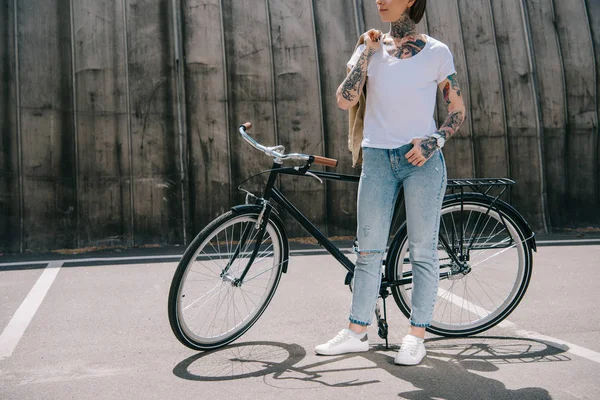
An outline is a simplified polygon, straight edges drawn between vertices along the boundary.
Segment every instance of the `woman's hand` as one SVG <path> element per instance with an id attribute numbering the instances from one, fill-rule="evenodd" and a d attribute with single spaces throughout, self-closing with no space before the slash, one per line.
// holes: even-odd
<path id="1" fill-rule="evenodd" d="M 420 167 L 425 164 L 426 161 L 430 159 L 437 149 L 437 142 L 435 138 L 430 137 L 426 139 L 418 139 L 416 138 L 411 141 L 413 147 L 405 156 L 411 164 Z"/>
<path id="2" fill-rule="evenodd" d="M 378 51 L 381 47 L 382 37 L 383 39 L 383 33 L 380 31 L 375 29 L 371 29 L 364 34 L 365 40 L 364 39 L 365 43 L 367 49 L 373 49 L 374 51 Z"/>

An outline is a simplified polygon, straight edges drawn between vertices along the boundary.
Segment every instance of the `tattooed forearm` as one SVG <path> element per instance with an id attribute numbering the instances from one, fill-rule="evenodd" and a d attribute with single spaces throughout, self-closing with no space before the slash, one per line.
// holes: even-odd
<path id="1" fill-rule="evenodd" d="M 440 128 L 438 132 L 441 135 L 447 140 L 459 129 L 465 118 L 465 108 L 461 93 L 461 90 L 457 81 L 457 76 L 456 73 L 448 76 L 446 80 L 445 79 L 441 88 L 445 103 L 448 109 L 448 115 L 444 123 Z"/>
<path id="2" fill-rule="evenodd" d="M 364 51 L 352 69 L 338 89 L 337 94 L 342 96 L 346 101 L 352 102 L 356 99 L 366 79 L 367 67 L 370 60 L 375 52 L 376 51 L 370 48 Z"/>
<path id="3" fill-rule="evenodd" d="M 464 112 L 461 110 L 457 110 L 450 113 L 447 117 L 445 122 L 440 129 L 439 132 L 447 141 L 457 131 L 464 120 Z"/>
<path id="4" fill-rule="evenodd" d="M 464 119 L 464 113 L 459 110 L 450 113 L 447 118 L 444 124 L 437 133 L 443 136 L 446 141 L 457 131 L 460 125 Z M 437 149 L 437 139 L 432 137 L 428 137 L 427 139 L 422 140 L 420 144 L 422 155 L 428 160 Z"/>

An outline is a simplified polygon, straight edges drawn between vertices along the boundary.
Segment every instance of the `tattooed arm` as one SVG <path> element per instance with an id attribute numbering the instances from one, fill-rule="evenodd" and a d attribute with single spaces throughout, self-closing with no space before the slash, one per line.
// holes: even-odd
<path id="1" fill-rule="evenodd" d="M 443 94 L 448 113 L 446 120 L 437 133 L 439 133 L 446 141 L 453 135 L 454 135 L 464 121 L 466 112 L 465 107 L 460 88 L 456 79 L 456 74 L 452 74 L 438 86 Z"/>
<path id="2" fill-rule="evenodd" d="M 361 92 L 366 81 L 368 63 L 371 59 L 374 53 L 374 49 L 365 47 L 360 57 L 345 79 L 339 87 L 336 92 L 338 106 L 342 109 L 348 110 L 358 102 L 359 95 Z"/>
<path id="3" fill-rule="evenodd" d="M 460 88 L 456 79 L 456 74 L 452 74 L 438 86 L 442 92 L 448 111 L 448 115 L 444 123 L 436 133 L 440 135 L 446 141 L 457 132 L 460 126 L 464 121 L 466 112 Z M 438 149 L 437 139 L 431 136 L 426 139 L 414 139 L 413 142 L 418 143 L 418 147 L 420 151 L 416 150 L 417 145 L 405 155 L 413 165 L 422 166 L 434 153 Z"/>
<path id="4" fill-rule="evenodd" d="M 367 68 L 370 61 L 375 53 L 381 46 L 379 39 L 382 33 L 373 29 L 365 34 L 365 47 L 362 53 L 353 67 L 349 72 L 345 79 L 336 91 L 337 103 L 341 109 L 347 110 L 354 106 L 358 101 L 361 92 L 366 81 L 367 73 Z"/>

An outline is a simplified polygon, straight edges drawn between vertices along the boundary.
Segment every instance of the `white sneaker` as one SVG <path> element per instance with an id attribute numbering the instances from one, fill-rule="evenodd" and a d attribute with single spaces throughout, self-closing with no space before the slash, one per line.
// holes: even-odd
<path id="1" fill-rule="evenodd" d="M 401 346 L 394 360 L 395 364 L 404 365 L 415 365 L 419 364 L 426 354 L 426 352 L 423 339 L 417 337 L 409 334 L 405 336 L 401 344 Z"/>
<path id="2" fill-rule="evenodd" d="M 369 345 L 367 333 L 361 338 L 356 337 L 356 335 L 347 328 L 345 328 L 338 333 L 335 337 L 326 343 L 319 345 L 315 347 L 315 353 L 322 355 L 336 355 L 354 352 L 364 352 L 369 350 Z"/>

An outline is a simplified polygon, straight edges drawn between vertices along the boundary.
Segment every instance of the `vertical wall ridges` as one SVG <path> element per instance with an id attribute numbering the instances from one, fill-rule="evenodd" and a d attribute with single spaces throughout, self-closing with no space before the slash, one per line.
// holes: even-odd
<path id="1" fill-rule="evenodd" d="M 317 86 L 319 102 L 319 115 L 321 127 L 321 137 L 322 143 L 321 149 L 323 156 L 329 156 L 326 151 L 325 124 L 325 120 L 323 103 L 321 71 L 321 66 L 319 54 L 317 35 L 316 20 L 314 4 L 314 0 L 309 0 L 311 11 L 311 21 L 312 23 L 315 55 L 317 75 Z M 329 229 L 329 215 L 327 211 L 327 196 L 324 196 L 323 208 L 325 210 L 325 234 L 328 235 Z M 326 181 L 324 182 L 325 188 L 325 193 L 328 193 L 328 187 L 329 183 Z"/>
<path id="2" fill-rule="evenodd" d="M 73 0 L 69 0 L 70 24 L 71 61 L 72 77 L 72 91 L 73 123 L 75 170 L 75 190 L 76 218 L 76 247 L 81 247 L 80 236 L 80 214 L 79 191 L 80 186 L 79 175 L 79 157 L 78 134 L 78 120 L 76 74 L 75 51 L 76 46 L 75 45 L 74 22 L 75 22 L 74 13 Z"/>
<path id="3" fill-rule="evenodd" d="M 347 113 L 337 107 L 334 94 L 359 33 L 382 26 L 374 0 L 263 0 L 265 4 L 227 0 L 123 0 L 107 2 L 64 0 L 37 3 L 7 0 L 4 36 L 7 102 L 1 112 L 8 114 L 3 151 L 9 193 L 2 221 L 12 221 L 5 235 L 13 252 L 69 247 L 135 245 L 175 233 L 173 241 L 189 243 L 192 231 L 240 200 L 234 185 L 246 171 L 264 166 L 263 156 L 239 145 L 235 126 L 246 118 L 256 121 L 255 136 L 266 144 L 286 144 L 291 152 L 302 146 L 340 160 L 339 173 L 352 173 L 346 139 Z M 463 131 L 460 148 L 474 156 L 451 159 L 459 174 L 511 176 L 520 180 L 510 200 L 524 216 L 535 211 L 535 231 L 599 223 L 593 205 L 600 201 L 600 7 L 597 0 L 431 0 L 419 29 L 457 47 L 456 61 L 469 67 L 459 72 L 465 98 L 470 95 L 467 113 L 473 132 Z M 332 235 L 350 235 L 355 223 L 355 187 L 327 181 L 324 199 L 314 199 L 325 232 Z M 305 198 L 312 191 L 322 196 L 322 188 L 281 181 L 287 190 Z M 145 103 L 145 92 L 155 78 L 157 97 Z M 154 158 L 154 150 L 164 151 L 163 141 L 179 156 L 166 152 Z M 310 91 L 287 90 L 289 81 L 304 89 L 309 81 Z M 287 129 L 306 120 L 303 131 Z M 166 165 L 169 181 L 159 181 Z M 212 42 L 204 43 L 205 32 L 212 32 Z M 148 69 L 148 56 L 160 64 Z M 50 74 L 46 74 L 43 60 L 49 60 Z M 156 44 L 144 31 L 159 38 Z M 529 140 L 531 147 L 521 146 L 521 141 Z M 155 231 L 145 230 L 144 224 L 155 227 Z M 440 119 L 444 110 L 438 98 Z M 137 12 L 148 6 L 153 12 Z"/>
<path id="4" fill-rule="evenodd" d="M 172 32 L 174 40 L 174 52 L 176 83 L 176 94 L 178 127 L 179 135 L 178 134 L 180 151 L 179 152 L 181 199 L 182 231 L 184 244 L 188 244 L 187 237 L 187 215 L 186 198 L 187 176 L 187 170 L 185 161 L 187 129 L 185 107 L 184 61 L 182 47 L 182 30 L 181 5 L 177 6 L 180 0 L 172 0 L 172 8 L 173 28 Z"/>
<path id="5" fill-rule="evenodd" d="M 598 199 L 596 198 L 597 178 L 594 174 L 597 168 L 595 160 L 597 154 L 595 129 L 597 110 L 594 95 L 596 88 L 591 88 L 595 83 L 596 71 L 592 71 L 595 56 L 590 36 L 589 23 L 585 5 L 581 0 L 555 1 L 556 23 L 564 62 L 568 101 L 567 102 L 566 145 L 565 159 L 566 167 L 563 173 L 567 178 L 567 187 L 560 193 L 561 211 L 557 218 L 561 227 L 587 227 L 591 221 L 598 222 Z"/>
<path id="6" fill-rule="evenodd" d="M 562 74 L 563 94 L 564 94 L 563 98 L 565 115 L 564 116 L 566 121 L 568 121 L 568 101 L 566 79 L 566 74 L 563 54 L 561 45 L 560 44 L 560 39 L 557 31 L 555 36 L 559 55 L 559 61 L 561 66 Z M 555 1 L 556 0 L 550 0 L 552 7 L 552 13 L 553 23 L 556 31 L 557 29 Z M 566 148 L 565 153 L 566 155 Z M 568 175 L 567 178 L 568 181 Z"/>
<path id="7" fill-rule="evenodd" d="M 269 53 L 271 72 L 271 78 L 270 82 L 271 88 L 272 98 L 271 102 L 272 106 L 273 117 L 274 135 L 275 141 L 274 145 L 280 145 L 278 130 L 278 126 L 277 109 L 275 102 L 276 91 L 275 72 L 274 58 L 273 51 L 273 44 L 272 31 L 270 11 L 270 0 L 265 0 L 266 14 L 268 34 Z"/>
<path id="8" fill-rule="evenodd" d="M 504 82 L 497 42 L 497 35 L 493 8 L 491 2 L 495 0 L 489 0 L 490 20 L 494 42 L 494 46 L 499 76 L 500 88 L 500 95 L 502 98 L 502 106 L 505 140 L 507 144 L 509 139 L 508 130 L 508 121 L 506 101 L 506 96 L 504 86 Z M 506 165 L 508 176 L 512 176 L 510 159 L 510 146 L 506 145 L 505 147 L 506 153 L 506 158 L 507 162 Z M 511 187 L 509 187 L 509 202 L 511 198 Z"/>
<path id="9" fill-rule="evenodd" d="M 226 48 L 225 33 L 225 23 L 223 9 L 223 0 L 219 0 L 219 5 L 220 17 L 222 53 L 223 55 L 222 62 L 224 93 L 225 97 L 223 103 L 224 113 L 225 117 L 226 133 L 229 161 L 228 159 L 229 188 L 229 203 L 233 205 L 233 191 L 234 191 L 232 183 L 232 168 L 231 159 L 232 149 L 230 136 L 234 134 L 231 126 L 229 114 L 229 101 L 230 103 L 229 92 Z M 245 123 L 245 121 L 240 123 Z"/>
<path id="10" fill-rule="evenodd" d="M 592 54 L 594 54 L 592 58 L 594 74 L 594 86 L 595 120 L 596 142 L 596 158 L 594 175 L 597 179 L 594 179 L 596 187 L 596 198 L 600 203 L 600 169 L 598 160 L 600 156 L 598 151 L 600 138 L 598 134 L 599 132 L 600 116 L 598 113 L 598 72 L 596 59 L 595 55 L 595 42 L 591 27 L 591 22 L 589 10 L 586 0 L 581 0 L 583 3 L 587 21 L 588 23 L 588 30 L 590 37 L 590 41 L 592 49 Z"/>
<path id="11" fill-rule="evenodd" d="M 467 80 L 466 87 L 469 92 L 469 97 L 473 102 L 473 94 L 471 90 L 471 82 L 470 71 L 468 67 L 468 58 L 465 44 L 464 35 L 461 10 L 458 0 L 456 0 L 456 5 L 459 23 L 461 42 L 463 49 L 465 49 L 464 54 L 464 62 L 466 73 Z M 475 149 L 475 129 L 473 115 L 472 110 L 468 108 L 467 113 L 470 123 L 472 132 L 471 143 L 471 153 L 473 154 L 472 161 L 472 165 L 473 177 L 479 177 L 478 173 L 476 160 L 477 156 Z"/>
<path id="12" fill-rule="evenodd" d="M 362 10 L 362 0 L 352 0 L 354 12 L 355 21 L 356 35 L 357 39 L 365 30 L 365 19 Z"/>
<path id="13" fill-rule="evenodd" d="M 128 27 L 127 0 L 122 0 L 123 37 L 125 72 L 126 94 L 127 129 L 128 138 L 129 156 L 130 193 L 130 230 L 131 234 L 130 239 L 131 246 L 135 245 L 135 224 L 134 220 L 135 216 L 134 197 L 135 185 L 135 181 L 133 165 L 133 144 L 132 131 L 131 108 L 130 92 L 129 69 Z"/>
<path id="14" fill-rule="evenodd" d="M 540 183 L 542 222 L 542 229 L 547 234 L 549 225 L 548 222 L 548 204 L 546 184 L 544 169 L 545 162 L 544 155 L 544 144 L 541 117 L 541 108 L 539 98 L 538 80 L 532 45 L 532 37 L 527 8 L 524 0 L 519 1 L 521 12 L 522 20 L 526 36 L 526 42 L 527 53 L 532 79 L 532 95 L 536 112 L 536 118 L 537 138 L 539 146 L 539 162 L 540 168 L 539 173 L 540 179 Z"/>
<path id="15" fill-rule="evenodd" d="M 20 82 L 19 42 L 18 27 L 18 9 L 17 0 L 13 0 L 13 23 L 14 35 L 15 73 L 16 124 L 17 136 L 17 148 L 18 168 L 19 214 L 20 233 L 19 242 L 20 253 L 24 253 L 24 179 L 22 145 L 21 122 Z"/>
<path id="16" fill-rule="evenodd" d="M 452 0 L 455 2 L 458 18 L 458 29 L 460 32 L 461 45 L 463 49 L 465 49 L 464 36 L 462 26 L 462 22 L 460 8 L 459 4 L 457 0 Z M 466 51 L 463 51 L 463 62 L 465 66 L 465 72 L 466 80 L 465 84 L 468 91 L 469 89 L 469 99 L 472 103 L 472 98 L 470 90 L 470 77 L 467 60 Z M 475 155 L 475 150 L 473 130 L 473 117 L 471 112 L 468 109 L 466 112 L 469 119 L 469 124 L 471 128 L 471 136 L 470 140 L 471 148 L 471 154 Z M 472 162 L 471 171 L 473 171 L 473 175 L 477 176 L 475 156 L 471 158 Z"/>
<path id="17" fill-rule="evenodd" d="M 563 92 L 564 112 L 565 114 L 564 117 L 568 128 L 569 120 L 569 112 L 568 114 L 569 104 L 568 95 L 567 93 L 566 72 L 563 53 L 557 28 L 556 13 L 555 0 L 550 0 L 552 7 L 552 13 L 553 23 L 556 33 L 555 37 L 556 37 L 557 46 L 559 57 L 559 61 L 561 66 L 562 76 Z M 565 129 L 565 142 L 563 154 L 565 161 L 569 152 L 569 143 L 568 139 L 569 133 L 569 129 Z M 569 174 L 565 173 L 564 176 L 565 182 L 567 189 L 569 186 Z"/>
<path id="18" fill-rule="evenodd" d="M 271 96 L 271 100 L 273 120 L 274 136 L 275 142 L 271 145 L 281 145 L 279 138 L 276 99 L 276 94 L 275 63 L 274 59 L 273 48 L 272 28 L 270 10 L 270 0 L 264 0 L 265 2 L 266 15 L 268 35 L 268 43 L 269 49 L 268 53 L 269 55 L 271 72 L 270 76 Z M 281 188 L 281 176 L 277 176 L 277 181 Z"/>

